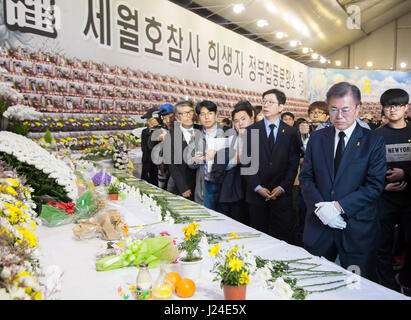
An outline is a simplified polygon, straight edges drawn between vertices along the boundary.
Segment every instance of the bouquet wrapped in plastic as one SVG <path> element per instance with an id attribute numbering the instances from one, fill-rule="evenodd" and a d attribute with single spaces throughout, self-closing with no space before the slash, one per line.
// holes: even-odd
<path id="1" fill-rule="evenodd" d="M 104 187 L 98 187 L 87 190 L 77 199 L 76 203 L 63 203 L 49 202 L 41 207 L 40 217 L 45 223 L 47 225 L 51 227 L 64 225 L 70 223 L 89 218 L 95 215 L 96 213 L 105 208 L 107 199 L 107 193 Z"/>
<path id="2" fill-rule="evenodd" d="M 42 205 L 40 217 L 48 226 L 58 226 L 70 223 L 74 221 L 74 203 L 65 203 L 49 202 L 45 205 Z"/>
<path id="3" fill-rule="evenodd" d="M 107 190 L 102 186 L 92 188 L 83 193 L 77 200 L 75 208 L 76 211 L 75 216 L 77 221 L 82 219 L 86 219 L 93 216 L 101 210 L 105 208 L 107 203 Z"/>
<path id="4" fill-rule="evenodd" d="M 114 209 L 109 210 L 104 210 L 100 212 L 95 216 L 91 218 L 87 219 L 80 220 L 78 224 L 73 227 L 73 233 L 76 237 L 80 239 L 91 238 L 96 236 L 100 236 L 104 240 L 119 240 L 123 234 L 127 235 L 128 228 L 125 222 L 118 211 Z"/>
<path id="5" fill-rule="evenodd" d="M 150 238 L 138 239 L 126 238 L 123 245 L 121 253 L 116 255 L 108 255 L 96 262 L 96 271 L 106 271 L 135 265 L 134 266 L 138 267 L 140 263 L 147 263 L 149 268 L 155 268 L 160 262 L 170 263 L 174 262 L 177 258 L 179 254 L 178 248 L 171 237 L 164 235 L 161 235 Z"/>

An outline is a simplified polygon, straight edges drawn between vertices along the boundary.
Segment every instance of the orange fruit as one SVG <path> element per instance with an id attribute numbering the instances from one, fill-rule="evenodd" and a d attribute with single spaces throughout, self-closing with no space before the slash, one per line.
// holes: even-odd
<path id="1" fill-rule="evenodd" d="M 190 279 L 184 278 L 177 282 L 176 287 L 176 292 L 178 296 L 184 298 L 188 298 L 194 295 L 196 287 L 194 281 L 193 281 Z"/>
<path id="2" fill-rule="evenodd" d="M 177 283 L 182 279 L 179 273 L 177 272 L 170 272 L 166 275 L 165 279 L 171 283 L 174 288 L 175 288 Z"/>

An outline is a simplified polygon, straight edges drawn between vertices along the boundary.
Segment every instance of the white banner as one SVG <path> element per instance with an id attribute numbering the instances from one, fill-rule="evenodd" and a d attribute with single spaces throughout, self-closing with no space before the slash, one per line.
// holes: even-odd
<path id="1" fill-rule="evenodd" d="M 284 91 L 288 97 L 307 100 L 308 67 L 232 31 L 226 29 L 168 1 L 162 0 L 27 0 L 2 0 L 2 18 L 0 22 L 0 41 L 15 49 L 19 46 L 65 56 L 70 59 L 77 58 L 84 61 L 90 60 L 97 63 L 104 63 L 110 66 L 129 67 L 130 69 L 173 77 L 257 92 L 261 92 L 274 87 Z"/>

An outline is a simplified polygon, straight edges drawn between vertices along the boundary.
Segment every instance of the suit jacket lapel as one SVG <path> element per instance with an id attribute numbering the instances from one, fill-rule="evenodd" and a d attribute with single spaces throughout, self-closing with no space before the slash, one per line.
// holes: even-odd
<path id="1" fill-rule="evenodd" d="M 357 145 L 363 135 L 362 129 L 361 128 L 359 124 L 357 123 L 355 128 L 348 142 L 342 157 L 340 165 L 336 175 L 335 180 L 336 181 L 343 175 L 344 171 L 352 158 L 353 158 L 355 154 L 355 150 L 357 147 Z"/>

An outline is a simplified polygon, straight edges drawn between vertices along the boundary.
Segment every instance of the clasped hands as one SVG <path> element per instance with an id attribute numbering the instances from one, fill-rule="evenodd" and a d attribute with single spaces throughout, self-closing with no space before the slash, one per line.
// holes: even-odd
<path id="1" fill-rule="evenodd" d="M 320 202 L 315 204 L 316 208 L 314 212 L 322 222 L 324 225 L 328 225 L 329 227 L 338 229 L 342 229 L 346 228 L 346 223 L 341 215 L 341 208 L 337 202 L 333 201 L 331 202 Z"/>
<path id="2" fill-rule="evenodd" d="M 386 177 L 386 181 L 387 179 L 388 183 L 385 187 L 386 192 L 387 191 L 398 192 L 403 191 L 406 187 L 408 182 L 404 181 L 400 181 L 405 178 L 404 177 L 405 175 L 403 169 L 398 168 L 395 168 L 387 170 Z"/>
<path id="3" fill-rule="evenodd" d="M 271 192 L 269 189 L 262 187 L 256 191 L 259 193 L 264 199 L 265 197 L 265 201 L 274 200 L 276 200 L 283 192 L 280 187 L 278 187 L 274 188 Z"/>

